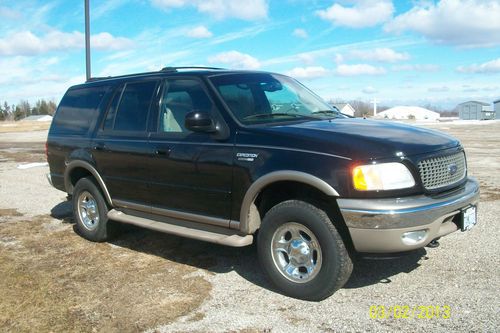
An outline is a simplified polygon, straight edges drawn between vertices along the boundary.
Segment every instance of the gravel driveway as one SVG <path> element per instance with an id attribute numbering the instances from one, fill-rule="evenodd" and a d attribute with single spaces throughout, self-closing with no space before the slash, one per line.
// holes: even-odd
<path id="1" fill-rule="evenodd" d="M 387 260 L 360 259 L 355 262 L 355 270 L 347 285 L 331 297 L 319 303 L 301 301 L 282 296 L 273 289 L 261 274 L 254 247 L 230 248 L 133 228 L 114 241 L 102 244 L 89 243 L 74 234 L 71 216 L 71 205 L 65 201 L 65 194 L 50 187 L 44 177 L 49 168 L 42 166 L 21 170 L 16 167 L 25 162 L 43 161 L 43 142 L 47 132 L 0 134 L 0 268 L 4 282 L 0 284 L 0 318 L 0 331 L 72 331 L 229 332 L 284 332 L 427 331 L 448 332 L 452 331 L 495 332 L 500 326 L 500 249 L 498 222 L 500 214 L 500 122 L 491 121 L 464 125 L 450 123 L 430 126 L 450 133 L 462 140 L 468 155 L 469 173 L 481 180 L 482 192 L 478 225 L 466 233 L 457 232 L 441 240 L 439 248 L 427 248 L 397 259 Z M 382 305 L 391 318 L 381 318 Z M 407 318 L 393 318 L 407 311 Z M 371 319 L 370 308 L 378 318 Z"/>

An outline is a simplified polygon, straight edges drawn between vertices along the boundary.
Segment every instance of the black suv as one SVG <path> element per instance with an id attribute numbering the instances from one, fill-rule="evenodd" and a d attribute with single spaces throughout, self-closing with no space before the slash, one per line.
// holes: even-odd
<path id="1" fill-rule="evenodd" d="M 343 286 L 352 271 L 351 257 L 357 253 L 391 253 L 417 249 L 457 230 L 468 231 L 476 222 L 479 187 L 477 181 L 467 176 L 466 158 L 462 147 L 457 140 L 442 133 L 392 122 L 350 118 L 342 115 L 298 82 L 286 76 L 264 72 L 178 67 L 155 72 L 97 79 L 69 88 L 58 107 L 48 137 L 49 182 L 56 188 L 72 195 L 74 213 L 79 233 L 91 241 L 105 241 L 111 234 L 113 220 L 177 235 L 235 247 L 251 245 L 256 237 L 258 254 L 262 267 L 271 281 L 287 295 L 308 300 L 322 300 Z"/>

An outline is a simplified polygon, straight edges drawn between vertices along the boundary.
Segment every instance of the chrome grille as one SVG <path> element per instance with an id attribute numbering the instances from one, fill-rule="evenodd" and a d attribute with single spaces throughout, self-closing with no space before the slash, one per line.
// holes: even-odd
<path id="1" fill-rule="evenodd" d="M 424 188 L 428 190 L 434 190 L 454 184 L 462 180 L 466 174 L 466 165 L 464 152 L 460 152 L 452 155 L 435 157 L 423 160 L 418 163 L 418 167 Z"/>

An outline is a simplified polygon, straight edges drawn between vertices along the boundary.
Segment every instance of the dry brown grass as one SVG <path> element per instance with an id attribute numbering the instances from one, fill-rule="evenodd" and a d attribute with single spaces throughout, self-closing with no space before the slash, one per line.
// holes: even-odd
<path id="1" fill-rule="evenodd" d="M 1 209 L 0 207 L 0 217 L 7 217 L 22 216 L 21 212 L 20 214 L 16 209 Z"/>
<path id="2" fill-rule="evenodd" d="M 500 200 L 500 189 L 496 187 L 483 184 L 481 184 L 481 201 L 495 201 Z"/>
<path id="3" fill-rule="evenodd" d="M 24 121 L 4 121 L 0 123 L 0 133 L 21 132 L 38 131 L 45 130 L 49 129 L 51 122 Z"/>
<path id="4" fill-rule="evenodd" d="M 32 162 L 46 162 L 44 143 L 36 142 L 0 142 L 0 162 L 5 161 L 12 161 L 20 163 L 25 162 L 27 163 Z"/>
<path id="5" fill-rule="evenodd" d="M 176 318 L 193 312 L 209 294 L 212 286 L 200 276 L 188 276 L 197 269 L 190 266 L 155 255 L 105 243 L 90 243 L 74 233 L 71 225 L 65 224 L 48 216 L 40 216 L 31 221 L 0 222 L 0 269 L 2 277 L 0 281 L 0 331 L 25 332 L 72 332 L 81 331 L 122 332 L 138 331 L 168 323 Z M 144 245 L 154 247 L 163 246 L 168 248 L 176 238 L 168 238 L 166 242 L 158 237 L 156 243 Z"/>
<path id="6" fill-rule="evenodd" d="M 19 152 L 0 151 L 0 162 L 4 161 L 13 161 L 19 163 L 43 162 L 46 162 L 46 158 L 44 154 L 43 153 L 27 151 Z"/>

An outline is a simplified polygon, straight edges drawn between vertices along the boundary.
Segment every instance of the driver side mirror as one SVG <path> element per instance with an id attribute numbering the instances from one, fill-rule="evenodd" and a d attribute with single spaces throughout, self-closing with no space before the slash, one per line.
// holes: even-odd
<path id="1" fill-rule="evenodd" d="M 191 131 L 196 132 L 212 133 L 216 132 L 216 127 L 214 122 L 212 118 L 209 113 L 201 111 L 196 110 L 188 113 L 185 118 L 185 128 Z"/>

